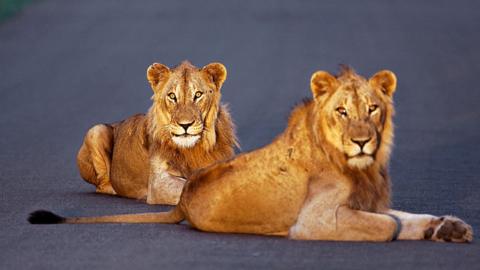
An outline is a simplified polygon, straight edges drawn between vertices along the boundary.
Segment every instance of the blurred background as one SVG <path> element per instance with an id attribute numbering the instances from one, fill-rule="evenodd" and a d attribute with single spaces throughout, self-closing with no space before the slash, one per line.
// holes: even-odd
<path id="1" fill-rule="evenodd" d="M 1 20 L 10 16 L 20 11 L 25 4 L 31 1 L 32 0 L 0 0 L 0 20 Z"/>
<path id="2" fill-rule="evenodd" d="M 480 245 L 444 245 L 425 242 L 400 242 L 388 244 L 308 242 L 295 242 L 277 238 L 199 233 L 184 226 L 164 225 L 29 226 L 25 221 L 28 212 L 40 208 L 53 209 L 60 213 L 89 215 L 162 210 L 166 208 L 125 199 L 93 194 L 95 188 L 82 181 L 76 169 L 75 156 L 87 129 L 96 123 L 117 121 L 136 113 L 147 111 L 152 93 L 145 77 L 146 68 L 155 61 L 173 67 L 186 58 L 199 67 L 215 61 L 223 62 L 228 70 L 228 78 L 223 87 L 223 103 L 229 103 L 243 151 L 248 151 L 267 144 L 285 128 L 289 113 L 302 98 L 310 96 L 309 78 L 317 69 L 337 73 L 339 64 L 349 64 L 367 78 L 382 68 L 394 71 L 399 79 L 396 95 L 396 144 L 391 165 L 394 207 L 408 211 L 458 215 L 473 225 L 476 232 L 480 227 L 480 145 L 480 92 L 477 88 L 480 66 L 478 1 L 345 1 L 90 1 L 44 0 L 30 1 L 0 0 L 0 180 L 2 184 L 0 212 L 0 269 L 49 269 L 61 266 L 69 268 L 148 268 L 159 266 L 170 268 L 196 267 L 201 268 L 310 268 L 319 266 L 339 268 L 460 268 L 471 269 L 480 262 Z"/>

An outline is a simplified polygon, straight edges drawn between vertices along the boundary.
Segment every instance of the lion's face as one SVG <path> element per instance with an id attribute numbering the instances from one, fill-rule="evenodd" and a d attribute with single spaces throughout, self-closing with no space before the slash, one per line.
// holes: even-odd
<path id="1" fill-rule="evenodd" d="M 176 146 L 184 148 L 189 148 L 195 146 L 202 136 L 206 136 L 207 131 L 215 128 L 212 114 L 216 115 L 220 98 L 220 89 L 226 77 L 226 69 L 222 64 L 216 63 L 210 64 L 201 69 L 197 69 L 188 62 L 185 62 L 176 68 L 171 70 L 160 64 L 154 64 L 150 66 L 147 72 L 147 76 L 155 93 L 153 98 L 155 103 L 158 124 L 162 130 L 162 138 L 168 137 Z"/>
<path id="2" fill-rule="evenodd" d="M 312 90 L 316 98 L 318 108 L 319 128 L 326 140 L 344 155 L 350 168 L 364 169 L 369 166 L 375 161 L 377 152 L 382 144 L 382 138 L 387 117 L 392 117 L 391 97 L 396 87 L 396 77 L 391 71 L 381 71 L 368 80 L 356 74 L 348 68 L 337 78 L 325 72 L 317 72 L 312 77 Z"/>

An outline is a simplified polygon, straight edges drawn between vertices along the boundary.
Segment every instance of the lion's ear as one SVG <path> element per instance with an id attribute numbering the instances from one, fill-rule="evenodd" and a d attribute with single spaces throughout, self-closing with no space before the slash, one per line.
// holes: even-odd
<path id="1" fill-rule="evenodd" d="M 154 91 L 154 92 L 160 87 L 167 81 L 170 74 L 170 69 L 166 66 L 162 64 L 156 63 L 154 63 L 148 67 L 147 72 L 147 79 L 151 85 L 151 86 Z"/>
<path id="2" fill-rule="evenodd" d="M 216 86 L 218 91 L 221 87 L 226 79 L 227 73 L 227 71 L 224 65 L 220 63 L 210 63 L 202 68 L 201 70 L 207 74 L 208 76 Z"/>
<path id="3" fill-rule="evenodd" d="M 318 97 L 326 93 L 333 91 L 337 88 L 337 79 L 326 71 L 317 71 L 312 75 L 310 83 L 311 90 L 314 98 Z"/>
<path id="4" fill-rule="evenodd" d="M 369 79 L 369 83 L 375 88 L 380 89 L 382 92 L 390 97 L 392 97 L 394 92 L 395 92 L 397 83 L 397 79 L 395 75 L 392 71 L 387 70 L 383 70 L 378 72 Z"/>

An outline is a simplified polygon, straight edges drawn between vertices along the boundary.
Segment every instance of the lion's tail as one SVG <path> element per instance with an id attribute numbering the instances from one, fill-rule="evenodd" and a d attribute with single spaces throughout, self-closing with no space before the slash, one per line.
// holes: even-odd
<path id="1" fill-rule="evenodd" d="M 38 210 L 31 213 L 28 220 L 31 224 L 59 224 L 63 223 L 70 224 L 102 223 L 158 223 L 175 224 L 184 220 L 184 215 L 180 207 L 176 207 L 168 212 L 151 213 L 133 214 L 115 215 L 91 217 L 63 217 L 55 214 L 49 211 L 42 210 Z"/>

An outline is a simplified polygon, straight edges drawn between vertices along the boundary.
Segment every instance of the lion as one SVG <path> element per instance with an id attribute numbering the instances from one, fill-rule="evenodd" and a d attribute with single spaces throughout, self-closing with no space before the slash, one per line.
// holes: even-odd
<path id="1" fill-rule="evenodd" d="M 423 240 L 462 242 L 470 242 L 473 238 L 472 227 L 454 216 L 435 216 L 427 214 L 414 214 L 390 209 L 390 183 L 388 169 L 393 139 L 393 95 L 396 89 L 397 81 L 395 74 L 387 70 L 379 71 L 367 80 L 349 68 L 343 68 L 339 75 L 335 76 L 325 71 L 316 71 L 311 78 L 311 89 L 314 97 L 297 106 L 291 114 L 286 130 L 269 145 L 227 161 L 220 162 L 200 170 L 189 178 L 184 188 L 179 204 L 169 212 L 106 216 L 65 218 L 46 211 L 34 212 L 30 217 L 30 223 L 178 223 L 185 220 L 196 229 L 209 232 L 258 234 L 283 236 L 298 240 L 364 241 Z"/>
<path id="2" fill-rule="evenodd" d="M 238 144 L 234 130 L 234 126 L 226 106 L 220 103 L 221 95 L 220 90 L 227 76 L 226 68 L 220 63 L 212 63 L 200 69 L 195 68 L 188 60 L 171 70 L 165 65 L 154 63 L 148 67 L 147 78 L 154 93 L 152 97 L 153 103 L 147 114 L 138 114 L 117 123 L 96 125 L 88 131 L 77 155 L 77 162 L 81 177 L 88 182 L 96 186 L 96 193 L 112 194 L 135 199 L 145 199 L 148 204 L 177 204 L 186 178 L 195 170 L 225 159 L 232 157 Z"/>

